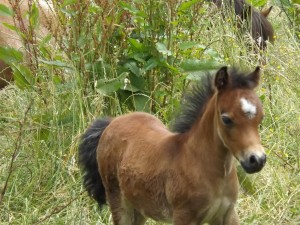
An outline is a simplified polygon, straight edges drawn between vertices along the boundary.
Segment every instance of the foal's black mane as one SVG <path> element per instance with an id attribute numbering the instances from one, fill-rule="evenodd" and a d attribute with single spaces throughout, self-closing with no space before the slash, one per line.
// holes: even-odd
<path id="1" fill-rule="evenodd" d="M 203 115 L 206 105 L 206 104 L 213 95 L 215 90 L 213 84 L 214 76 L 208 73 L 193 85 L 192 88 L 185 93 L 181 101 L 181 108 L 177 114 L 175 114 L 175 118 L 171 124 L 171 131 L 179 133 L 184 133 L 188 131 L 193 125 L 197 119 Z M 231 87 L 232 88 L 246 89 L 251 88 L 256 85 L 245 74 L 237 71 L 238 70 L 234 68 L 228 71 L 230 77 Z"/>

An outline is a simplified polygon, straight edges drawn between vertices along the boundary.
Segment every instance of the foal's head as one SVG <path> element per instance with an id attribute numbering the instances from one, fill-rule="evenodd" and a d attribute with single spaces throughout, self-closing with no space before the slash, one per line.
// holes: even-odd
<path id="1" fill-rule="evenodd" d="M 222 67 L 217 73 L 214 82 L 217 91 L 216 110 L 217 132 L 225 147 L 229 149 L 234 156 L 238 159 L 244 169 L 248 173 L 252 173 L 260 171 L 265 164 L 266 160 L 266 155 L 260 141 L 260 137 L 258 131 L 259 125 L 263 118 L 263 113 L 262 106 L 259 99 L 254 90 L 254 88 L 258 85 L 260 76 L 260 70 L 258 66 L 252 73 L 245 76 L 241 74 L 237 74 L 236 71 L 228 71 L 226 67 Z"/>

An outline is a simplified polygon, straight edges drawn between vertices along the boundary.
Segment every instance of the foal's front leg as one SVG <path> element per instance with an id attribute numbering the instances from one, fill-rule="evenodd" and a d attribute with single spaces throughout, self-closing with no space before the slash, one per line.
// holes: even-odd
<path id="1" fill-rule="evenodd" d="M 228 210 L 224 218 L 224 225 L 238 225 L 240 224 L 239 219 L 239 218 L 234 207 L 234 205 L 232 205 Z"/>

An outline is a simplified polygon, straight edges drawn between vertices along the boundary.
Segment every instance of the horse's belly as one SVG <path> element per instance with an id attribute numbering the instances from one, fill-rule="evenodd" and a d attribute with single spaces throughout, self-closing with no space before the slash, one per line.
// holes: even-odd
<path id="1" fill-rule="evenodd" d="M 168 222 L 172 222 L 172 218 L 173 214 L 171 207 L 164 202 L 162 201 L 158 202 L 154 202 L 153 199 L 146 198 L 143 196 L 137 196 L 137 198 L 132 199 L 128 199 L 135 209 L 139 211 L 140 213 L 146 217 L 151 218 L 157 221 Z"/>
<path id="2" fill-rule="evenodd" d="M 136 172 L 140 170 L 125 169 L 120 168 L 119 181 L 120 179 L 120 188 L 125 199 L 137 210 L 143 215 L 151 218 L 158 221 L 171 221 L 172 217 L 172 208 L 168 202 L 166 197 L 164 185 L 164 180 L 159 175 L 151 177 L 142 173 Z"/>

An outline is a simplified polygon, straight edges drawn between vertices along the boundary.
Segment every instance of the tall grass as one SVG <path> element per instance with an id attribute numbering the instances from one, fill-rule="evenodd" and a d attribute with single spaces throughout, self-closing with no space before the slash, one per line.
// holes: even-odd
<path id="1" fill-rule="evenodd" d="M 168 123 L 179 103 L 180 96 L 187 84 L 208 69 L 213 69 L 220 65 L 233 65 L 249 70 L 260 64 L 261 60 L 256 51 L 249 51 L 249 34 L 238 34 L 232 18 L 224 18 L 219 10 L 208 3 L 193 1 L 187 3 L 174 1 L 134 1 L 125 3 L 120 1 L 100 1 L 79 3 L 52 1 L 55 14 L 55 27 L 52 31 L 52 41 L 44 42 L 42 50 L 37 47 L 37 56 L 38 67 L 32 69 L 37 82 L 23 88 L 12 84 L 0 91 L 0 189 L 1 193 L 0 212 L 0 224 L 112 224 L 108 207 L 100 211 L 95 203 L 87 195 L 82 186 L 81 176 L 77 163 L 77 148 L 80 135 L 92 120 L 103 114 L 114 116 L 135 110 L 150 111 Z M 265 117 L 261 130 L 262 141 L 268 154 L 267 164 L 261 173 L 254 175 L 246 175 L 240 171 L 241 189 L 237 207 L 241 220 L 241 224 L 280 224 L 295 225 L 300 223 L 300 153 L 299 149 L 300 119 L 300 94 L 299 77 L 300 45 L 284 16 L 276 6 L 270 18 L 276 30 L 276 42 L 263 53 L 267 59 L 267 63 L 262 66 L 262 82 L 258 92 L 264 105 Z M 126 77 L 131 81 L 126 87 L 124 81 Z M 148 224 L 162 224 L 149 220 Z"/>

